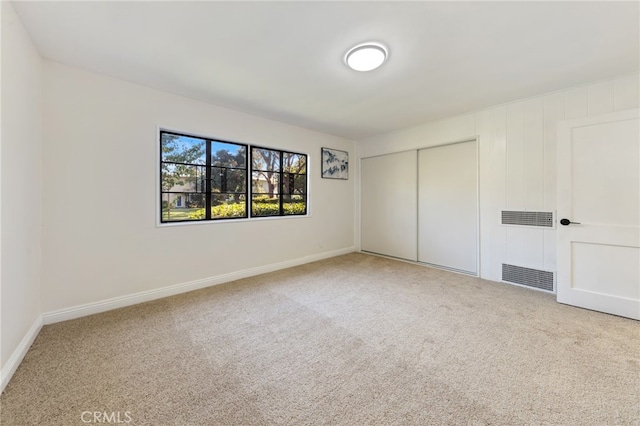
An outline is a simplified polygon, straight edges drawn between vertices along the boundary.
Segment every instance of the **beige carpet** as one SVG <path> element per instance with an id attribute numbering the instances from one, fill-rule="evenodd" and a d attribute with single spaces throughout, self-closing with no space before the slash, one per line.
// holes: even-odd
<path id="1" fill-rule="evenodd" d="M 88 412 L 108 413 L 107 419 L 135 425 L 518 425 L 528 424 L 579 425 L 637 425 L 640 421 L 640 325 L 635 321 L 557 304 L 552 295 L 382 258 L 356 253 L 123 309 L 44 327 L 0 399 L 1 425 L 82 425 L 87 420 L 95 421 Z"/>

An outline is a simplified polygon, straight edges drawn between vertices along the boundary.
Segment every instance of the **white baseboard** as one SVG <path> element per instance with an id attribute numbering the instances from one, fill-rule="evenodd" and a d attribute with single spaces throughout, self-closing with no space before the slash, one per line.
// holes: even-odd
<path id="1" fill-rule="evenodd" d="M 341 249 L 277 263 L 201 279 L 128 295 L 44 313 L 42 317 L 44 324 L 50 324 L 86 316 L 174 295 L 257 275 L 300 265 L 345 254 L 356 251 L 354 246 L 345 249 Z"/>
<path id="2" fill-rule="evenodd" d="M 22 361 L 39 333 L 43 325 L 43 320 L 42 316 L 38 316 L 35 321 L 4 366 L 0 371 L 0 393 L 4 390 L 6 386 Z"/>

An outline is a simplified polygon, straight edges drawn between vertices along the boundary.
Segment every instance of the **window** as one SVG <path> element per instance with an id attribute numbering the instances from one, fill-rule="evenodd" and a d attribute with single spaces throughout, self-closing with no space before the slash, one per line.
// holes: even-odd
<path id="1" fill-rule="evenodd" d="M 252 147 L 242 144 L 191 136 L 161 130 L 160 135 L 161 158 L 160 163 L 161 222 L 201 221 L 255 217 L 301 215 L 307 215 L 307 155 L 271 149 Z M 247 173 L 249 152 L 251 157 L 251 176 Z"/>
<path id="2" fill-rule="evenodd" d="M 251 214 L 256 217 L 265 216 L 304 215 L 307 209 L 307 155 L 254 147 L 251 149 L 252 197 Z"/>

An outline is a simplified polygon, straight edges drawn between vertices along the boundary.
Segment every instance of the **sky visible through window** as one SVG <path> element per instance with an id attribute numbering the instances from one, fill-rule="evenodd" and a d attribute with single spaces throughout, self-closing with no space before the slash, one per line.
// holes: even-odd
<path id="1" fill-rule="evenodd" d="M 191 159 L 190 163 L 195 164 L 206 164 L 206 153 L 205 146 L 206 140 L 200 138 L 184 136 L 179 136 L 172 141 L 175 143 L 175 153 L 184 153 L 191 150 L 195 151 L 196 149 L 202 152 L 202 154 L 195 158 Z M 237 155 L 241 149 L 244 150 L 244 146 L 224 142 L 212 141 L 212 154 L 214 155 L 220 151 L 226 151 L 232 155 Z"/>

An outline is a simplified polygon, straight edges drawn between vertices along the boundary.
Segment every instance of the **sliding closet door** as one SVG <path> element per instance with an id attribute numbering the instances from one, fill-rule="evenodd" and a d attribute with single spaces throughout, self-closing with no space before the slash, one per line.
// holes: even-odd
<path id="1" fill-rule="evenodd" d="M 416 261 L 417 257 L 417 151 L 404 152 L 362 159 L 361 164 L 361 250 Z"/>
<path id="2" fill-rule="evenodd" d="M 476 141 L 467 142 L 419 150 L 418 157 L 419 182 L 418 201 L 419 205 L 418 220 L 419 237 L 418 250 L 418 260 L 428 264 L 477 275 L 477 160 Z"/>

